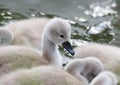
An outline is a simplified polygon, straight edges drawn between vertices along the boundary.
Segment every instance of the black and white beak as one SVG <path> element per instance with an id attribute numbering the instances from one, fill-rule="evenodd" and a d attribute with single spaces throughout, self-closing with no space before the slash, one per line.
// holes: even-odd
<path id="1" fill-rule="evenodd" d="M 63 48 L 64 48 L 72 55 L 76 54 L 75 53 L 75 52 L 72 47 L 70 43 L 67 41 L 63 43 L 62 44 Z"/>

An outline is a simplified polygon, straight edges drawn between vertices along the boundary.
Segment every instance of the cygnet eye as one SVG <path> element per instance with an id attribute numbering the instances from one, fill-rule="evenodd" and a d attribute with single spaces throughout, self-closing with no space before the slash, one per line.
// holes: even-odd
<path id="1" fill-rule="evenodd" d="M 61 38 L 64 38 L 64 35 L 60 35 Z"/>
<path id="2" fill-rule="evenodd" d="M 3 40 L 2 38 L 0 42 L 1 44 L 5 42 L 5 41 L 4 37 Z"/>
<path id="3" fill-rule="evenodd" d="M 85 75 L 83 73 L 79 73 L 83 76 Z"/>

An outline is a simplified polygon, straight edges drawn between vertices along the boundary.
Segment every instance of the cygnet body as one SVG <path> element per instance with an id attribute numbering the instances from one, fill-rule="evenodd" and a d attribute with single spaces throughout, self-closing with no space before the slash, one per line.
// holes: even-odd
<path id="1" fill-rule="evenodd" d="M 24 69 L 14 72 L 13 72 L 9 74 L 3 75 L 5 76 L 0 77 L 0 85 L 89 85 L 82 79 L 80 80 L 66 72 L 58 68 L 53 67 L 49 66 L 42 66 L 38 67 L 30 69 Z"/>
<path id="2" fill-rule="evenodd" d="M 41 49 L 41 39 L 43 31 L 45 27 L 50 20 L 51 19 L 45 18 L 31 18 L 29 19 L 25 19 L 16 21 L 12 21 L 5 25 L 0 27 L 1 31 L 0 29 L 0 33 L 1 33 L 5 34 L 2 36 L 1 34 L 0 41 L 1 39 L 2 37 L 2 43 L 0 43 L 0 45 L 20 45 L 29 47 L 33 47 L 39 49 Z M 5 30 L 7 31 L 3 33 L 2 29 Z M 3 41 L 4 39 L 4 43 Z M 3 37 L 4 36 L 6 37 Z M 6 43 L 7 42 L 9 43 Z"/>

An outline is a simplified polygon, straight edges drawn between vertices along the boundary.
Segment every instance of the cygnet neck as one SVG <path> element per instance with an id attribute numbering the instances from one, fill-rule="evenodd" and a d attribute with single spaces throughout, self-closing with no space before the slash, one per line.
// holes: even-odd
<path id="1" fill-rule="evenodd" d="M 48 64 L 51 64 L 55 66 L 59 66 L 62 67 L 62 57 L 59 52 L 57 45 L 48 39 L 46 35 L 46 32 L 43 33 L 42 42 L 42 47 L 41 45 L 42 49 L 41 47 L 43 57 L 50 63 Z"/>
<path id="2" fill-rule="evenodd" d="M 86 80 L 87 85 L 88 83 L 88 81 L 86 77 L 82 75 L 82 72 L 86 71 L 85 70 L 86 65 L 83 60 L 75 59 L 69 63 L 65 66 L 64 70 L 73 75 L 79 79 L 81 80 L 82 78 L 85 82 Z"/>

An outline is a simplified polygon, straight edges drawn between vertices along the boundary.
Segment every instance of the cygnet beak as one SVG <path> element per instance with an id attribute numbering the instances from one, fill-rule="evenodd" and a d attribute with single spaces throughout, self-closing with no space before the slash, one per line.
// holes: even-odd
<path id="1" fill-rule="evenodd" d="M 63 48 L 64 48 L 72 55 L 76 54 L 75 53 L 75 52 L 72 47 L 70 43 L 67 41 L 63 43 L 62 44 Z"/>

